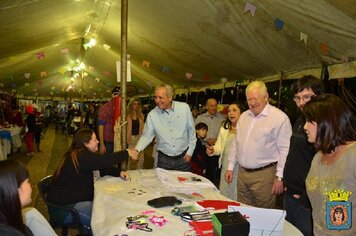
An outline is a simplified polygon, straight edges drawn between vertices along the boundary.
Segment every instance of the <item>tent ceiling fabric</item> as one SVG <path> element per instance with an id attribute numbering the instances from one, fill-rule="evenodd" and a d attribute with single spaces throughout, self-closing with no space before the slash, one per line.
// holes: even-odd
<path id="1" fill-rule="evenodd" d="M 305 73 L 313 73 L 319 77 L 322 64 L 335 65 L 332 76 L 355 76 L 356 41 L 356 5 L 353 0 L 298 0 L 252 0 L 248 1 L 236 0 L 128 0 L 128 52 L 130 56 L 132 81 L 128 83 L 128 95 L 152 93 L 152 87 L 162 82 L 171 84 L 178 90 L 191 90 L 207 87 L 220 86 L 222 78 L 227 78 L 228 83 L 242 82 L 258 78 L 268 80 L 278 80 L 282 71 L 288 78 Z M 77 58 L 85 61 L 87 75 L 83 78 L 84 98 L 98 99 L 109 97 L 111 89 L 117 85 L 116 72 L 116 61 L 120 60 L 120 31 L 121 1 L 87 0 L 9 0 L 0 2 L 0 51 L 0 90 L 16 93 L 21 96 L 60 97 L 80 97 L 81 79 L 70 80 L 72 72 L 68 71 Z M 97 38 L 97 46 L 84 50 L 82 45 L 83 41 L 87 42 L 91 37 Z M 74 89 L 67 91 L 72 82 Z"/>

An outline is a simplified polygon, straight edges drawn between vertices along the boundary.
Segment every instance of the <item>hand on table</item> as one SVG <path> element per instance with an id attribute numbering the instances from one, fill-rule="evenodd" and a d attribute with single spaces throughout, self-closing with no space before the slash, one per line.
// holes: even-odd
<path id="1" fill-rule="evenodd" d="M 129 176 L 127 172 L 125 171 L 121 171 L 120 173 L 120 177 L 124 180 L 128 180 L 129 178 Z"/>

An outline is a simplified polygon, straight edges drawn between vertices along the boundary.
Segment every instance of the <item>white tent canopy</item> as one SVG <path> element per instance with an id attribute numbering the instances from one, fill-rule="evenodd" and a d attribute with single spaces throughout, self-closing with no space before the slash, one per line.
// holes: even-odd
<path id="1" fill-rule="evenodd" d="M 313 74 L 320 78 L 322 65 L 328 65 L 330 78 L 356 77 L 356 5 L 354 0 L 297 0 L 193 0 L 128 0 L 128 53 L 130 57 L 132 81 L 128 83 L 128 94 L 147 94 L 152 92 L 152 87 L 162 82 L 171 84 L 179 91 L 222 87 L 222 78 L 227 78 L 227 85 L 259 78 L 268 81 L 278 80 L 283 72 L 286 79 L 299 77 L 306 74 Z M 0 51 L 0 90 L 7 92 L 16 92 L 18 96 L 31 97 L 80 97 L 80 91 L 84 92 L 84 98 L 104 98 L 110 96 L 111 88 L 118 84 L 116 77 L 116 61 L 120 60 L 120 1 L 100 0 L 9 0 L 0 2 Z M 83 88 L 78 78 L 71 80 L 76 59 L 85 63 Z M 83 49 L 83 43 L 87 43 L 91 37 L 98 41 L 95 47 Z"/>

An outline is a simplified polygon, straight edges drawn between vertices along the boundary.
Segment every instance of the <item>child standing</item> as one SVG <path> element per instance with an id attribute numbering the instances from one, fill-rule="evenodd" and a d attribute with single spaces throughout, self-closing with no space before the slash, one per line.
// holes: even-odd
<path id="1" fill-rule="evenodd" d="M 206 161 L 207 157 L 206 150 L 205 142 L 204 140 L 206 136 L 208 131 L 208 127 L 205 123 L 201 122 L 195 126 L 197 139 L 196 146 L 193 153 L 191 161 L 191 172 L 200 175 L 204 175 L 206 171 Z"/>

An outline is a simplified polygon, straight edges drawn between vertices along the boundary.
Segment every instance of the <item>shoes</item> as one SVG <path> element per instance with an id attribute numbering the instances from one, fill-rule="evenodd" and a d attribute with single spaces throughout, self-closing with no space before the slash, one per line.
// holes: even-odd
<path id="1" fill-rule="evenodd" d="M 25 154 L 28 156 L 34 156 L 36 154 L 34 152 L 30 152 Z"/>

